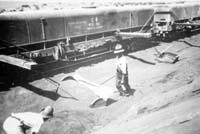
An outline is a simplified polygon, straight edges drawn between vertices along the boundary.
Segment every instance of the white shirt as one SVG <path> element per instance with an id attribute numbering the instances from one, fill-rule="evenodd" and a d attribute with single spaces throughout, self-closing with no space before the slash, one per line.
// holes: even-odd
<path id="1" fill-rule="evenodd" d="M 127 61 L 125 56 L 121 56 L 121 57 L 117 59 L 117 68 L 119 68 L 122 72 L 123 74 L 127 74 Z"/>
<path id="2" fill-rule="evenodd" d="M 30 126 L 31 132 L 37 132 L 35 133 L 39 132 L 40 128 L 44 122 L 43 117 L 42 115 L 38 113 L 29 112 L 25 112 L 23 113 L 13 113 L 12 112 L 11 117 L 14 116 L 18 118 L 24 122 L 24 124 Z"/>

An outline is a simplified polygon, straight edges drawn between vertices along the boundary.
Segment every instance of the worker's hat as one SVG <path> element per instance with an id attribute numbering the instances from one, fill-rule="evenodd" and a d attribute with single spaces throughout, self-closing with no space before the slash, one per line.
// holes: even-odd
<path id="1" fill-rule="evenodd" d="M 54 110 L 52 106 L 48 106 L 44 108 L 43 108 L 40 113 L 43 117 L 44 118 L 49 118 L 53 117 L 53 114 Z"/>
<path id="2" fill-rule="evenodd" d="M 115 47 L 114 54 L 115 52 L 115 54 L 124 52 L 124 49 L 123 49 L 121 44 L 117 44 Z"/>

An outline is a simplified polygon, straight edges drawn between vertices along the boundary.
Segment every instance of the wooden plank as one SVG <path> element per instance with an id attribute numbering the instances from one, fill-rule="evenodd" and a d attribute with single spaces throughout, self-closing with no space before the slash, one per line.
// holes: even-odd
<path id="1" fill-rule="evenodd" d="M 32 65 L 36 65 L 38 64 L 32 61 L 29 61 L 22 59 L 17 58 L 5 55 L 0 55 L 0 61 L 6 63 L 20 67 L 26 69 L 31 70 Z"/>

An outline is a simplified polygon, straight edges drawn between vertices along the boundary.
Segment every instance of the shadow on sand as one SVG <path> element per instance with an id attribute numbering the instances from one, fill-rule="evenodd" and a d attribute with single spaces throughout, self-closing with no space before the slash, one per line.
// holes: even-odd
<path id="1" fill-rule="evenodd" d="M 193 47 L 200 48 L 200 46 L 193 45 L 193 44 L 188 41 L 184 41 L 183 39 L 183 41 L 181 40 L 178 42 L 182 42 L 186 44 L 191 47 Z"/>
<path id="2" fill-rule="evenodd" d="M 127 92 L 129 92 L 129 95 L 134 96 L 134 94 L 136 91 L 136 89 L 131 89 Z"/>
<path id="3" fill-rule="evenodd" d="M 136 57 L 132 55 L 126 55 L 131 58 L 142 62 L 147 64 L 154 65 L 157 63 L 150 62 L 141 58 Z"/>
<path id="4" fill-rule="evenodd" d="M 27 83 L 28 84 L 22 84 L 21 86 L 29 90 L 34 92 L 35 93 L 39 95 L 50 99 L 56 101 L 59 97 L 67 99 L 79 100 L 77 99 L 70 94 L 68 92 L 68 96 L 63 96 L 59 94 L 56 92 L 57 89 L 54 90 L 56 91 L 50 91 L 46 91 L 32 85 Z M 66 91 L 65 92 L 66 94 Z"/>
<path id="5" fill-rule="evenodd" d="M 106 99 L 108 100 L 106 101 L 101 98 L 99 98 L 97 99 L 88 106 L 91 108 L 95 108 L 107 106 L 111 105 L 116 102 L 118 101 L 110 98 Z"/>

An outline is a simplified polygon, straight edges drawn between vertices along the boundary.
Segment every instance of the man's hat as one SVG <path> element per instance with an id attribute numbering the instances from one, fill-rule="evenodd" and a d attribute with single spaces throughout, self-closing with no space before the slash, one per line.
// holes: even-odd
<path id="1" fill-rule="evenodd" d="M 40 113 L 43 117 L 44 118 L 49 118 L 53 117 L 53 112 L 54 110 L 52 106 L 47 106 L 47 107 L 42 109 Z"/>
<path id="2" fill-rule="evenodd" d="M 124 52 L 124 49 L 123 49 L 121 44 L 117 44 L 115 47 L 114 54 L 115 52 L 115 54 Z"/>

